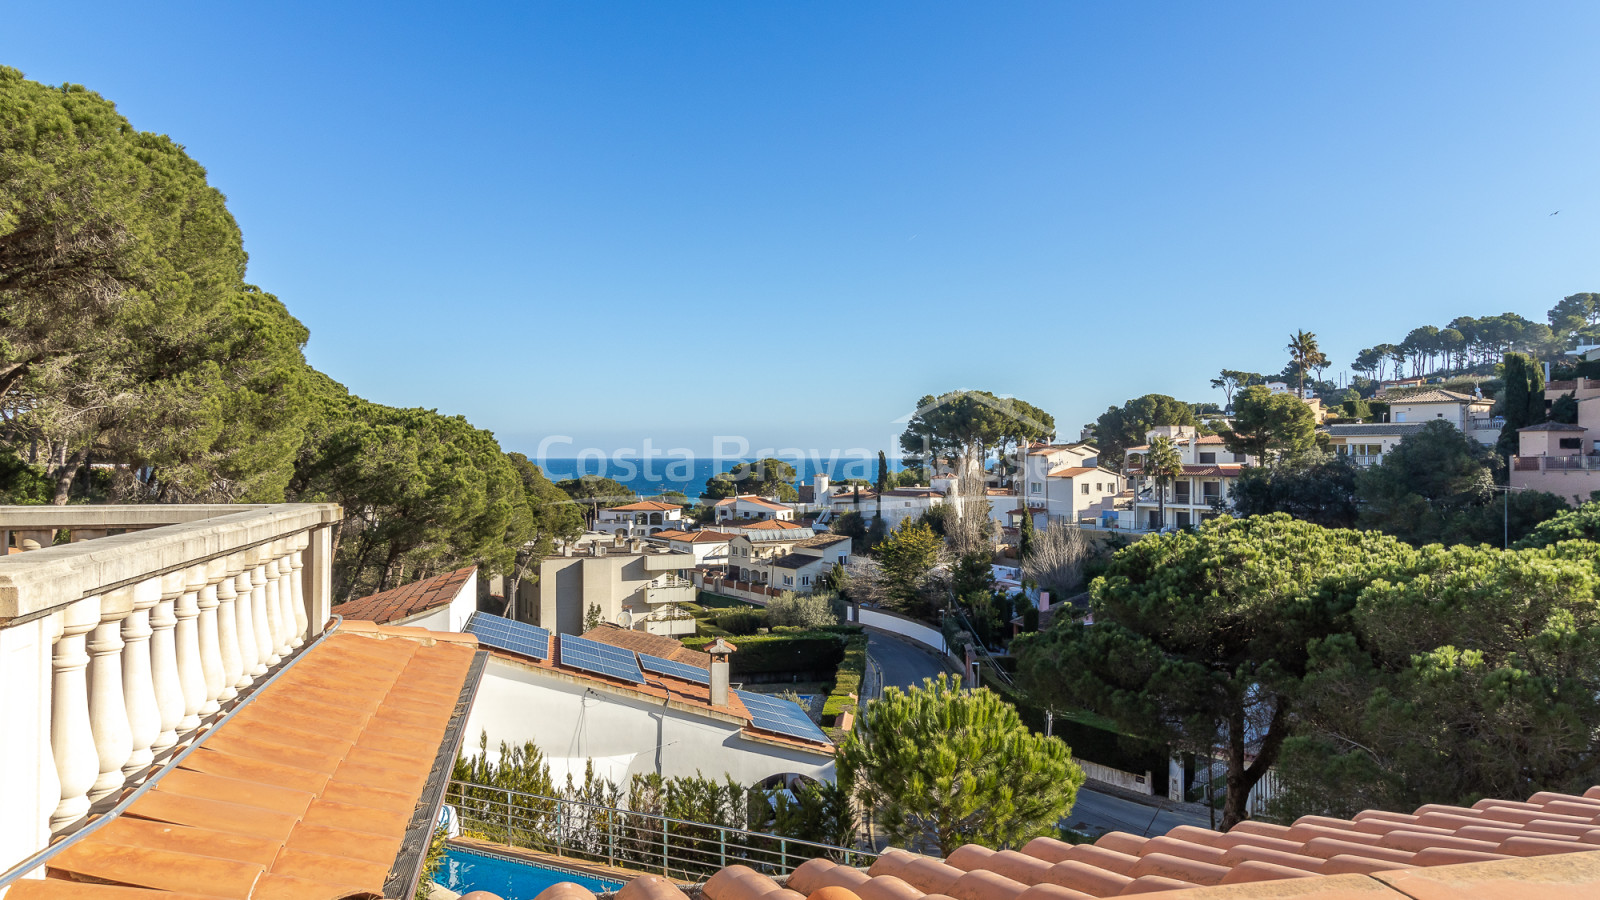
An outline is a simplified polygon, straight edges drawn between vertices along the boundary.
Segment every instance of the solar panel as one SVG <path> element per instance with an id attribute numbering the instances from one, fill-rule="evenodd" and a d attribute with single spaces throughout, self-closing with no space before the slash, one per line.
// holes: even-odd
<path id="1" fill-rule="evenodd" d="M 753 727 L 762 730 L 810 741 L 828 743 L 828 738 L 822 731 L 798 705 L 790 701 L 766 695 L 736 690 L 735 693 L 751 714 Z"/>
<path id="2" fill-rule="evenodd" d="M 643 676 L 633 652 L 573 635 L 561 635 L 559 642 L 559 664 L 630 682 L 643 683 Z"/>
<path id="3" fill-rule="evenodd" d="M 549 644 L 550 632 L 539 627 L 480 612 L 473 612 L 462 631 L 476 636 L 483 645 L 546 661 L 550 657 Z"/>
<path id="4" fill-rule="evenodd" d="M 709 685 L 709 672 L 704 668 L 647 654 L 640 652 L 638 656 L 641 668 L 648 672 L 669 676 L 701 685 Z"/>

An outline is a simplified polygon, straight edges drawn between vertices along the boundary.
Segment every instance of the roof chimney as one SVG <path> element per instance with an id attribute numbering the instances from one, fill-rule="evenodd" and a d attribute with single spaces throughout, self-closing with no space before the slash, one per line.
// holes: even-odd
<path id="1" fill-rule="evenodd" d="M 719 637 L 713 644 L 706 648 L 706 652 L 711 656 L 710 675 L 710 704 L 715 707 L 727 707 L 729 703 L 729 656 L 738 648 Z"/>
<path id="2" fill-rule="evenodd" d="M 1050 596 L 1048 591 L 1041 591 L 1040 593 L 1038 607 L 1040 614 L 1048 610 L 1050 605 Z"/>

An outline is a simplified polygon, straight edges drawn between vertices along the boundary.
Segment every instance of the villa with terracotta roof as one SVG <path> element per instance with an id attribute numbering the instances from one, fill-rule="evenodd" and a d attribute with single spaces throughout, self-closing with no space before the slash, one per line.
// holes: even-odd
<path id="1" fill-rule="evenodd" d="M 668 673 L 646 672 L 644 683 L 611 677 L 561 662 L 563 635 L 554 634 L 548 658 L 538 659 L 493 647 L 466 729 L 470 751 L 485 737 L 491 750 L 504 741 L 515 746 L 530 740 L 543 749 L 555 780 L 562 783 L 570 771 L 581 784 L 587 764 L 593 763 L 597 775 L 623 784 L 634 774 L 730 776 L 746 786 L 779 776 L 798 775 L 821 781 L 834 780 L 834 746 L 823 737 L 813 740 L 764 730 L 729 680 L 727 657 L 677 648 L 705 661 L 668 657 L 706 670 L 706 679 L 687 680 Z M 627 649 L 660 657 L 668 648 L 658 640 L 642 643 L 652 637 L 605 627 L 582 636 Z"/>
<path id="2" fill-rule="evenodd" d="M 1020 457 L 1022 464 L 1016 478 L 1022 492 L 1019 504 L 1011 509 L 1007 524 L 1016 527 L 1023 515 L 1032 515 L 1034 527 L 1041 529 L 1053 523 L 1068 524 L 1099 523 L 1109 516 L 1114 517 L 1116 499 L 1125 487 L 1121 474 L 1098 465 L 1099 451 L 1092 443 L 1077 442 L 1072 444 L 1036 446 Z"/>
<path id="3" fill-rule="evenodd" d="M 674 529 L 657 532 L 648 538 L 651 543 L 664 546 L 673 551 L 692 555 L 695 566 L 720 566 L 726 564 L 729 544 L 734 535 L 730 533 L 706 529 L 683 531 Z"/>
<path id="4" fill-rule="evenodd" d="M 794 511 L 790 506 L 751 494 L 743 494 L 733 497 L 724 498 L 713 504 L 714 520 L 717 525 L 727 525 L 737 521 L 774 519 L 788 521 L 794 519 Z"/>
<path id="5" fill-rule="evenodd" d="M 1231 504 L 1232 486 L 1246 466 L 1256 464 L 1251 456 L 1229 452 L 1222 439 L 1215 435 L 1198 435 L 1194 426 L 1175 425 L 1154 427 L 1146 435 L 1147 444 L 1126 449 L 1125 472 L 1133 495 L 1132 508 L 1118 513 L 1127 528 L 1157 529 L 1162 504 L 1154 480 L 1143 477 L 1142 462 L 1151 442 L 1158 436 L 1165 436 L 1171 440 L 1182 464 L 1182 474 L 1165 487 L 1166 527 L 1185 527 L 1199 524 L 1217 516 Z"/>
<path id="6" fill-rule="evenodd" d="M 627 538 L 652 535 L 665 530 L 682 528 L 686 523 L 683 517 L 683 507 L 660 501 L 646 500 L 598 510 L 594 529 L 609 535 Z"/>

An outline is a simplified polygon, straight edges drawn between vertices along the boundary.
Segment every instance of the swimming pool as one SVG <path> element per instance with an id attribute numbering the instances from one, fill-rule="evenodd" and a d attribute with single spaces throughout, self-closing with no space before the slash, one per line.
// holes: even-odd
<path id="1" fill-rule="evenodd" d="M 504 857 L 451 846 L 447 848 L 444 861 L 434 876 L 435 882 L 455 892 L 464 894 L 476 890 L 488 891 L 508 900 L 532 900 L 547 887 L 562 882 L 574 882 L 598 893 L 618 890 L 623 883 Z"/>

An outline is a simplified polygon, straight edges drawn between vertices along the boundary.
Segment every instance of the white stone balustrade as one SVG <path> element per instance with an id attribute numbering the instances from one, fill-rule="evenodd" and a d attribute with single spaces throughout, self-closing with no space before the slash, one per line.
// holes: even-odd
<path id="1" fill-rule="evenodd" d="M 243 693 L 323 629 L 328 618 L 331 592 L 332 530 L 341 513 L 332 503 L 280 505 L 0 507 L 0 715 L 7 737 L 0 745 L 0 871 L 43 848 L 52 836 L 101 811 L 209 725 Z M 5 556 L 4 547 L 27 549 Z M 70 531 L 71 543 L 54 543 Z"/>

